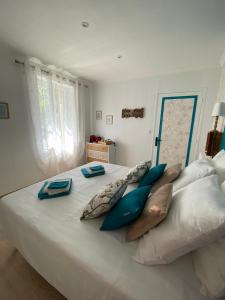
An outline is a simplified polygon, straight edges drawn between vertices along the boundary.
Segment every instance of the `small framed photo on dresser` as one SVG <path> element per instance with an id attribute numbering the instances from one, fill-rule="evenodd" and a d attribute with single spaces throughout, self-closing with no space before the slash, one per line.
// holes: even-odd
<path id="1" fill-rule="evenodd" d="M 102 111 L 96 111 L 96 120 L 102 120 Z"/>
<path id="2" fill-rule="evenodd" d="M 0 102 L 0 119 L 9 119 L 9 107 L 8 103 L 4 102 Z"/>

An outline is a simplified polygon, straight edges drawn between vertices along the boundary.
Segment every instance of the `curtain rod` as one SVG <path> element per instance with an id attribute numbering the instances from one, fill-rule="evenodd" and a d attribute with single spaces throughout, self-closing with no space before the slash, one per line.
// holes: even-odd
<path id="1" fill-rule="evenodd" d="M 17 59 L 16 60 L 15 58 L 14 63 L 19 64 L 24 66 L 25 64 L 25 63 Z M 86 89 L 87 87 L 88 89 L 88 85 L 84 84 L 83 85 Z M 82 84 L 79 82 L 78 81 L 78 85 L 81 86 Z M 43 70 L 47 73 L 48 73 L 50 72 Z M 75 82 L 71 80 L 71 82 L 75 83 Z"/>

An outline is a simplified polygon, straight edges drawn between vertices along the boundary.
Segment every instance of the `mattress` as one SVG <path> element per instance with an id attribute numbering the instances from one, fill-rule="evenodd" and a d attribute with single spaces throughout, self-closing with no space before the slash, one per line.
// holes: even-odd
<path id="1" fill-rule="evenodd" d="M 80 221 L 80 216 L 85 205 L 104 185 L 124 176 L 129 169 L 120 165 L 104 164 L 106 171 L 106 175 L 88 179 L 84 178 L 79 167 L 52 178 L 64 178 L 73 177 L 73 187 L 70 195 L 59 198 L 44 200 L 37 200 L 37 193 L 43 183 L 38 183 L 6 196 L 0 199 L 0 222 L 9 238 L 25 258 L 44 278 L 67 298 L 73 300 L 157 300 L 195 300 L 207 299 L 199 294 L 199 285 L 193 270 L 190 254 L 169 265 L 151 267 L 138 264 L 132 259 L 137 247 L 137 242 L 125 243 L 125 229 L 109 232 L 98 231 L 103 219 Z M 128 190 L 132 190 L 133 186 L 128 186 Z M 94 162 L 87 165 L 94 165 Z"/>

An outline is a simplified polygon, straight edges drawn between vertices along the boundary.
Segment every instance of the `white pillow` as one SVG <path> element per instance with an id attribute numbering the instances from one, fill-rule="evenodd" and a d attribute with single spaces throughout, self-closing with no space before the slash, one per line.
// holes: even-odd
<path id="1" fill-rule="evenodd" d="M 212 243 L 208 245 L 193 252 L 192 256 L 193 258 L 194 267 L 196 274 L 199 279 L 201 283 L 201 293 L 206 296 L 213 298 L 224 297 L 225 295 L 225 238 L 220 240 Z"/>
<path id="2" fill-rule="evenodd" d="M 173 191 L 174 193 L 183 188 L 189 184 L 201 178 L 214 174 L 216 174 L 216 171 L 210 160 L 206 158 L 202 158 L 193 162 L 184 169 L 177 180 L 174 181 L 173 187 Z"/>
<path id="3" fill-rule="evenodd" d="M 225 150 L 223 149 L 219 151 L 213 158 L 213 160 L 218 159 L 224 156 L 225 154 Z"/>
<path id="4" fill-rule="evenodd" d="M 225 296 L 225 237 L 204 247 L 200 248 L 192 253 L 193 260 L 195 272 L 201 283 L 201 293 L 206 296 L 213 298 L 219 298 Z M 225 194 L 225 181 L 221 185 L 222 192 Z M 217 157 L 221 156 L 222 151 L 217 154 Z"/>
<path id="5" fill-rule="evenodd" d="M 218 175 L 211 175 L 194 182 L 186 187 L 177 192 L 173 198 L 172 206 L 166 219 L 157 227 L 151 230 L 140 239 L 138 248 L 135 260 L 140 263 L 149 265 L 170 263 L 177 258 L 210 242 L 220 238 L 225 234 L 225 197 L 218 185 Z"/>
<path id="6" fill-rule="evenodd" d="M 224 180 L 225 182 L 225 151 L 223 150 L 222 150 L 212 159 L 212 163 L 215 168 L 217 173 L 218 173 L 219 177 L 219 180 L 221 184 Z"/>

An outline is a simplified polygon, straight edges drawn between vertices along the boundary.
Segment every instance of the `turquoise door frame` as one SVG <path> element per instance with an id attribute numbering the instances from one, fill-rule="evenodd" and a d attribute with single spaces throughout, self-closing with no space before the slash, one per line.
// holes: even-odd
<path id="1" fill-rule="evenodd" d="M 191 95 L 187 96 L 177 96 L 163 97 L 162 100 L 161 110 L 160 119 L 159 131 L 158 136 L 156 139 L 156 141 L 155 145 L 157 146 L 157 150 L 156 165 L 160 164 L 159 163 L 160 152 L 161 134 L 162 136 L 163 119 L 165 106 L 165 102 L 167 101 L 180 100 L 188 100 L 193 99 L 194 102 L 192 116 L 191 120 L 189 136 L 187 150 L 185 165 L 186 166 L 188 165 L 190 157 L 191 145 L 192 141 L 192 137 L 194 126 L 196 113 L 198 97 L 197 95 Z"/>

